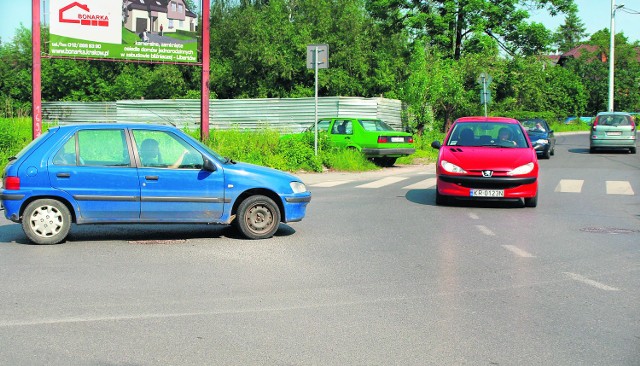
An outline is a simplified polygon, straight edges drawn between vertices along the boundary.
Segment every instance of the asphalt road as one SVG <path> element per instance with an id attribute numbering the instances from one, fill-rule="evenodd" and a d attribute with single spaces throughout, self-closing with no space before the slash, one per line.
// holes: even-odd
<path id="1" fill-rule="evenodd" d="M 586 135 L 560 135 L 555 156 L 541 162 L 539 207 L 526 209 L 515 203 L 462 204 L 444 207 L 434 205 L 434 166 L 395 167 L 372 173 L 333 173 L 300 175 L 314 193 L 305 221 L 282 226 L 274 238 L 260 241 L 242 240 L 226 227 L 197 225 L 74 226 L 68 242 L 53 246 L 29 245 L 19 225 L 0 219 L 0 364 L 5 365 L 640 365 L 640 156 L 610 151 L 589 155 Z"/>

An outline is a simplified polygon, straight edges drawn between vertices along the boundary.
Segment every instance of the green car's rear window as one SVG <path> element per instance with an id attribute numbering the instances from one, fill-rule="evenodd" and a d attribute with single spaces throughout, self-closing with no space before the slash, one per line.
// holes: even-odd
<path id="1" fill-rule="evenodd" d="M 367 131 L 394 131 L 394 129 L 381 120 L 365 120 L 361 119 L 359 121 L 363 128 Z"/>

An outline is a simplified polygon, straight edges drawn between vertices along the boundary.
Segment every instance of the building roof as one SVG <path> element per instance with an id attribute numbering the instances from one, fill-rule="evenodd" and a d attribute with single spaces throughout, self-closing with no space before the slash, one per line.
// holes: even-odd
<path id="1" fill-rule="evenodd" d="M 167 12 L 168 6 L 170 0 L 128 0 L 127 9 L 129 10 L 133 9 L 142 10 L 148 10 L 162 12 Z M 195 18 L 198 16 L 188 8 L 185 2 L 185 15 L 191 17 Z"/>

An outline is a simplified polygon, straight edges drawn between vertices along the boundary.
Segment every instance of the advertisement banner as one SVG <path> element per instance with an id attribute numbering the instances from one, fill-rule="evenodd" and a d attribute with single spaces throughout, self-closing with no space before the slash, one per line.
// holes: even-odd
<path id="1" fill-rule="evenodd" d="M 58 57 L 105 59 L 140 60 L 152 62 L 198 63 L 197 44 L 197 15 L 181 0 L 50 0 L 50 55 Z"/>

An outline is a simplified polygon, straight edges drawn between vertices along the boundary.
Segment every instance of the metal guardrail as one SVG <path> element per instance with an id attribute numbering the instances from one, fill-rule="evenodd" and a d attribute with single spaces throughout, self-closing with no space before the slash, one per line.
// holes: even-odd
<path id="1" fill-rule="evenodd" d="M 85 123 L 101 123 L 114 122 L 170 124 L 180 128 L 196 129 L 200 127 L 200 99 L 176 99 L 174 100 L 124 100 L 113 102 L 43 102 L 43 120 L 47 122 L 56 122 L 60 124 Z M 315 98 L 265 98 L 263 99 L 210 99 L 210 109 L 209 126 L 211 130 L 242 129 L 254 130 L 268 127 L 287 133 L 300 132 L 314 123 L 315 111 Z M 323 97 L 318 99 L 318 118 L 334 116 L 380 118 L 399 131 L 403 127 L 401 118 L 402 102 L 398 100 L 382 98 L 338 97 Z"/>

